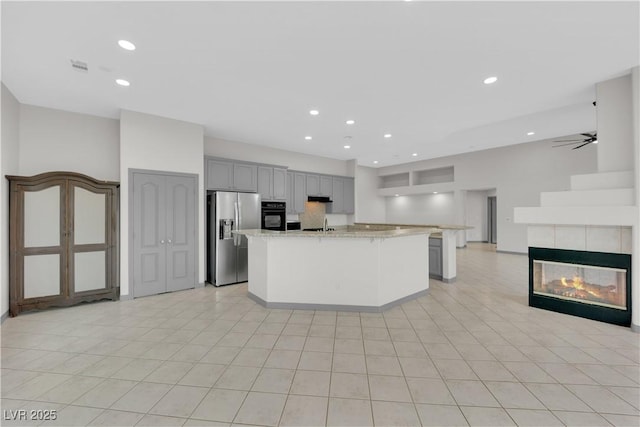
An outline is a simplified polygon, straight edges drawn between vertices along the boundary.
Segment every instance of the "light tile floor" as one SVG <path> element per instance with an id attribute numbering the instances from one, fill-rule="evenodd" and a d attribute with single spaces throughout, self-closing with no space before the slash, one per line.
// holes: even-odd
<path id="1" fill-rule="evenodd" d="M 458 282 L 449 284 L 431 280 L 430 294 L 379 314 L 364 313 L 265 309 L 246 298 L 246 285 L 199 289 L 127 301 L 97 303 L 21 315 L 2 324 L 2 425 L 34 425 L 40 422 L 9 420 L 16 410 L 57 410 L 57 419 L 40 425 L 182 426 L 249 425 L 410 425 L 635 426 L 640 425 L 640 336 L 629 329 L 527 307 L 527 257 L 493 252 L 488 245 L 472 244 L 458 251 Z"/>

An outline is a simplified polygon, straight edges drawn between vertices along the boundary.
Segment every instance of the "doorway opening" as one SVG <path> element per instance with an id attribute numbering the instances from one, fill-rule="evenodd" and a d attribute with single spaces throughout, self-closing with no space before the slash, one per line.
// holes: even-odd
<path id="1" fill-rule="evenodd" d="M 487 200 L 487 220 L 488 218 L 487 231 L 488 243 L 497 244 L 497 196 L 489 196 Z"/>

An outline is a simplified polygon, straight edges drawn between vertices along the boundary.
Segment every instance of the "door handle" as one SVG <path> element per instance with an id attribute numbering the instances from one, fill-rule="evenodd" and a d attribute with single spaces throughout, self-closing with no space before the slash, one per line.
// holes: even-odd
<path id="1" fill-rule="evenodd" d="M 172 242 L 172 240 L 170 239 L 168 239 L 168 243 L 171 244 Z"/>
<path id="2" fill-rule="evenodd" d="M 160 243 L 163 244 L 165 243 L 165 240 L 160 240 Z"/>
<path id="3" fill-rule="evenodd" d="M 235 217 L 234 226 L 235 231 L 239 230 L 238 229 L 239 213 L 239 209 L 238 204 L 236 201 L 234 204 L 234 213 Z M 234 246 L 238 246 L 237 235 L 232 233 L 233 235 Z"/>

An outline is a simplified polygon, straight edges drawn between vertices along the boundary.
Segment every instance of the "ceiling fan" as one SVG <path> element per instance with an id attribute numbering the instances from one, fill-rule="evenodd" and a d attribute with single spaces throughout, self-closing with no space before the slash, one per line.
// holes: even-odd
<path id="1" fill-rule="evenodd" d="M 592 133 L 581 133 L 580 135 L 584 136 L 584 138 L 580 139 L 562 140 L 558 140 L 553 142 L 562 142 L 563 144 L 552 146 L 554 148 L 572 145 L 578 145 L 572 148 L 573 150 L 578 149 L 592 143 L 597 145 L 598 141 L 597 136 L 597 131 Z"/>

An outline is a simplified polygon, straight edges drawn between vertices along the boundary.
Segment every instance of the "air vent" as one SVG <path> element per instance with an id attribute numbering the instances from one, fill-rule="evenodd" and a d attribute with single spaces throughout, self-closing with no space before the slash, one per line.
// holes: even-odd
<path id="1" fill-rule="evenodd" d="M 85 62 L 74 60 L 70 60 L 72 68 L 78 71 L 83 72 L 88 72 L 88 64 Z"/>

